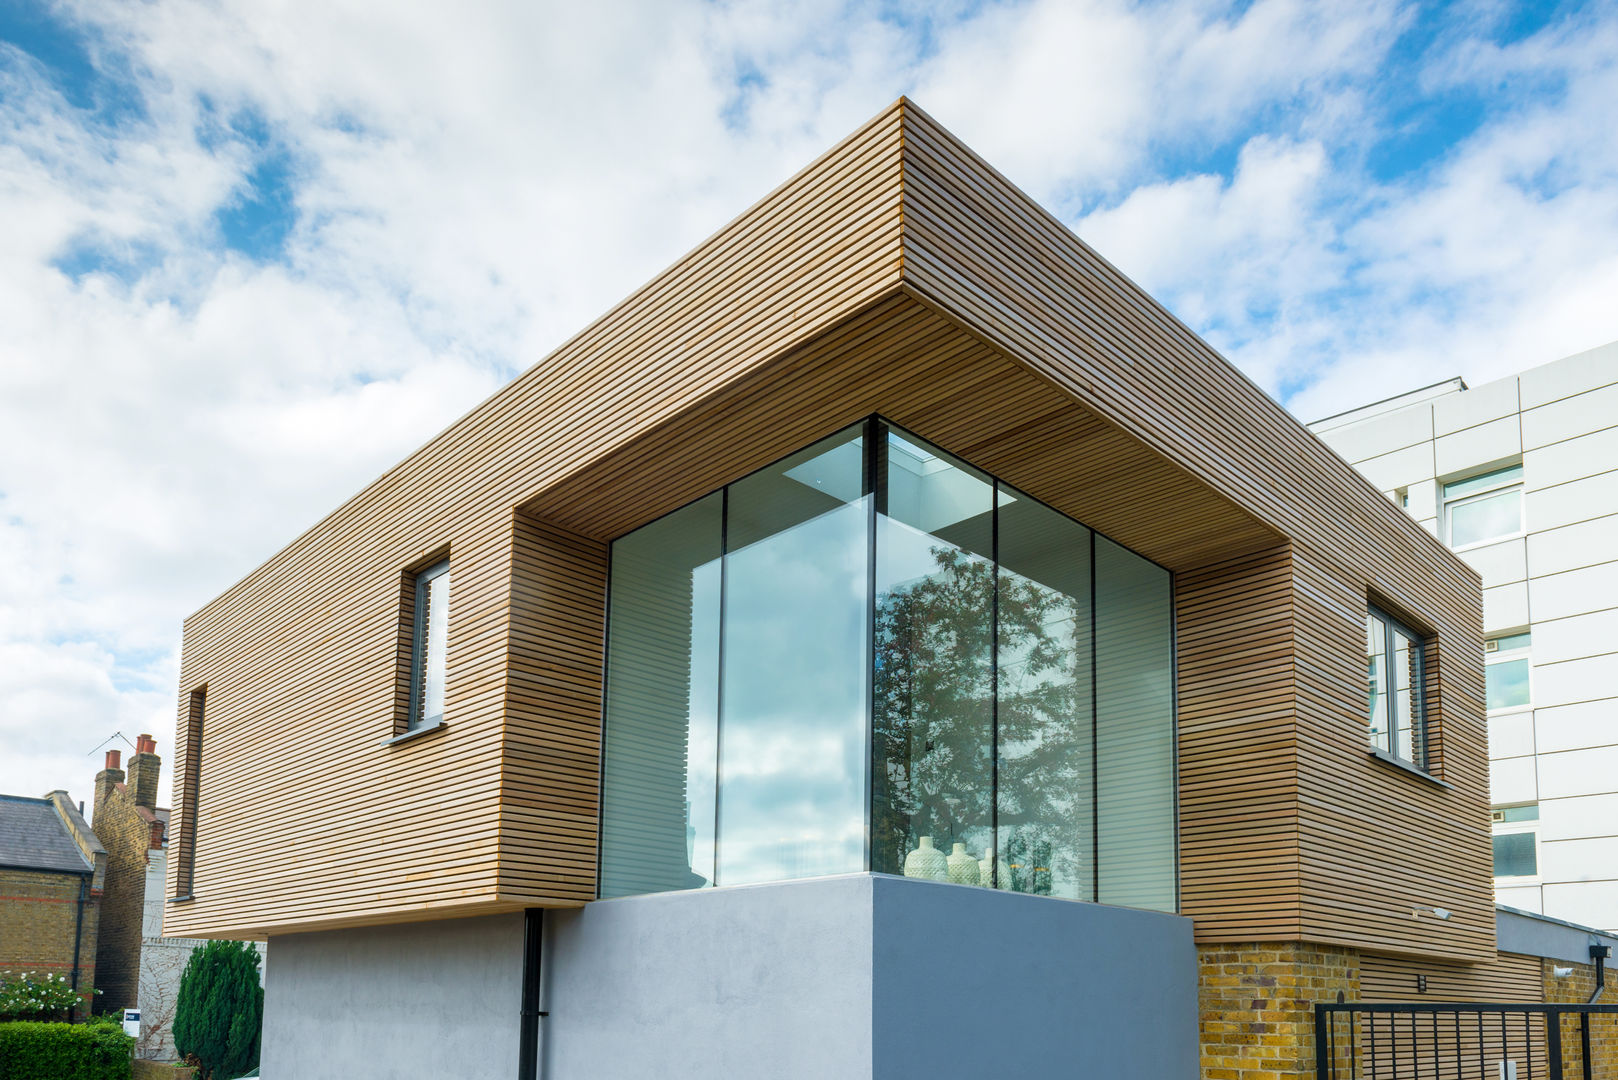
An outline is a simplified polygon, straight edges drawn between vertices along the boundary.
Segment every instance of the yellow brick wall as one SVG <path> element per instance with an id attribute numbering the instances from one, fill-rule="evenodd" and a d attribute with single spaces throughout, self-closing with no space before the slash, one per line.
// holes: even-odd
<path id="1" fill-rule="evenodd" d="M 1295 943 L 1258 943 L 1250 945 L 1199 945 L 1199 1001 L 1202 1080 L 1285 1080 L 1314 1077 L 1315 1063 L 1313 1008 L 1316 1002 L 1359 999 L 1359 954 L 1352 949 Z"/>
<path id="2" fill-rule="evenodd" d="M 96 959 L 101 994 L 96 1001 L 96 1011 L 114 1011 L 136 1006 L 151 826 L 139 813 L 129 789 L 122 784 L 101 786 L 99 780 L 92 829 L 107 851 L 107 865 Z"/>
<path id="3" fill-rule="evenodd" d="M 1582 1004 L 1589 1001 L 1595 985 L 1594 966 L 1543 960 L 1545 1002 Z M 1589 1023 L 1593 1080 L 1618 1080 L 1618 1015 L 1591 1016 Z M 1582 1076 L 1583 1050 L 1579 1018 L 1564 1017 L 1562 1021 L 1562 1038 L 1564 1075 L 1568 1077 Z M 1609 965 L 1605 989 L 1597 1004 L 1618 1004 L 1618 989 L 1613 976 L 1618 975 Z M 1568 976 L 1557 979 L 1552 970 L 1557 967 L 1573 967 L 1573 972 Z"/>
<path id="4" fill-rule="evenodd" d="M 82 878 L 72 874 L 6 869 L 0 871 L 0 973 L 38 972 L 72 977 L 75 929 Z M 80 945 L 80 989 L 95 987 L 97 938 L 99 921 L 99 895 L 91 891 L 84 906 Z"/>

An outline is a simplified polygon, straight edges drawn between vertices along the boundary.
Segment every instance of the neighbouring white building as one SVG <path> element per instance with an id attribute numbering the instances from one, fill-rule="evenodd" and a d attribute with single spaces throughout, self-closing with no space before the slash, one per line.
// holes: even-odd
<path id="1" fill-rule="evenodd" d="M 1459 377 L 1317 421 L 1311 428 L 1482 575 L 1497 899 L 1500 903 L 1610 930 L 1618 928 L 1618 341 L 1470 389 Z"/>

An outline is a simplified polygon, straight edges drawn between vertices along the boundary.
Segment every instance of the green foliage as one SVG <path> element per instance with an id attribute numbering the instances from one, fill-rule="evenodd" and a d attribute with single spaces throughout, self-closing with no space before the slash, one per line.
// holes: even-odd
<path id="1" fill-rule="evenodd" d="M 181 980 L 173 1028 L 176 1047 L 182 1057 L 200 1066 L 200 1080 L 237 1077 L 256 1068 L 259 1060 L 263 997 L 259 976 L 260 955 L 249 942 L 212 941 L 193 951 Z"/>
<path id="2" fill-rule="evenodd" d="M 0 1020 L 16 1019 L 35 1020 L 60 1017 L 66 1020 L 72 1010 L 88 999 L 91 992 L 73 990 L 68 976 L 59 974 L 28 972 L 0 972 Z"/>
<path id="3" fill-rule="evenodd" d="M 130 1080 L 134 1039 L 123 1033 L 120 1025 L 25 1022 L 0 1023 L 0 1080 Z"/>

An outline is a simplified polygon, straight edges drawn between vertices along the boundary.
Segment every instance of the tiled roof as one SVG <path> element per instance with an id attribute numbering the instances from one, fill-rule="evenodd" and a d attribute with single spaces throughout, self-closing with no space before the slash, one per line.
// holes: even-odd
<path id="1" fill-rule="evenodd" d="M 86 874 L 92 869 L 50 800 L 0 794 L 0 865 L 16 868 Z"/>

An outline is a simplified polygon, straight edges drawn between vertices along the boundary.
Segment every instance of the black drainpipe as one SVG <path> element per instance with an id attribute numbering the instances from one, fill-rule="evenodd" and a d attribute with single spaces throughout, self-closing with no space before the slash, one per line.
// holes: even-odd
<path id="1" fill-rule="evenodd" d="M 88 877 L 81 875 L 77 903 L 74 954 L 72 972 L 71 987 L 76 993 L 79 987 L 82 932 L 82 927 L 88 888 Z M 70 1015 L 77 1010 L 78 1006 L 75 1006 Z"/>
<path id="2" fill-rule="evenodd" d="M 1588 949 L 1595 966 L 1595 974 L 1594 991 L 1586 1004 L 1595 1004 L 1605 988 L 1605 963 L 1611 952 L 1611 947 L 1606 945 L 1592 944 Z"/>
<path id="3" fill-rule="evenodd" d="M 544 908 L 527 908 L 524 913 L 523 965 L 519 1042 L 518 1080 L 536 1080 L 538 1073 L 539 1021 L 549 1013 L 540 1010 L 541 976 L 543 953 Z"/>

